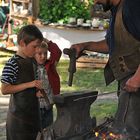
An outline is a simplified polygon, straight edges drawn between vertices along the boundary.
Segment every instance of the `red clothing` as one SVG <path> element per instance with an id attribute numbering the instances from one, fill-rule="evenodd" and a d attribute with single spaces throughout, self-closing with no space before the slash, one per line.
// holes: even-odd
<path id="1" fill-rule="evenodd" d="M 51 41 L 48 43 L 48 51 L 50 52 L 50 56 L 49 60 L 47 60 L 45 67 L 47 71 L 49 81 L 53 91 L 54 96 L 55 95 L 60 94 L 60 78 L 56 70 L 56 68 L 55 63 L 58 62 L 61 56 L 62 52 L 57 45 L 58 44 L 56 44 Z"/>

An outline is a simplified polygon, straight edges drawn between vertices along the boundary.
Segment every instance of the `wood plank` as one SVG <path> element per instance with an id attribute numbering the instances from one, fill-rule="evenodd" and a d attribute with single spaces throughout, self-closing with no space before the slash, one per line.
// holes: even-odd
<path id="1" fill-rule="evenodd" d="M 90 63 L 94 62 L 99 63 L 106 63 L 108 60 L 108 58 L 104 58 L 92 57 L 81 57 L 77 59 L 77 62 L 83 62 L 87 63 L 85 62 L 89 63 L 90 61 Z"/>
<path id="2" fill-rule="evenodd" d="M 76 67 L 79 68 L 104 68 L 108 60 L 108 58 L 104 58 L 92 57 L 80 57 L 76 62 Z"/>
<path id="3" fill-rule="evenodd" d="M 29 3 L 29 0 L 12 0 L 15 2 L 25 3 Z"/>
<path id="4" fill-rule="evenodd" d="M 105 64 L 101 64 L 97 63 L 99 64 L 95 63 L 76 63 L 76 67 L 79 68 L 104 68 L 105 66 Z"/>

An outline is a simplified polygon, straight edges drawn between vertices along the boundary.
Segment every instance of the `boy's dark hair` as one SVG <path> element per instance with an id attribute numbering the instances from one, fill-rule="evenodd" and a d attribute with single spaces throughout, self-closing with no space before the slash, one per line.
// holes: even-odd
<path id="1" fill-rule="evenodd" d="M 19 31 L 18 35 L 17 36 L 17 41 L 19 45 L 19 43 L 22 39 L 25 43 L 27 45 L 32 41 L 36 40 L 37 39 L 41 40 L 42 41 L 43 40 L 43 36 L 40 30 L 34 25 L 25 25 L 27 26 L 23 26 Z"/>

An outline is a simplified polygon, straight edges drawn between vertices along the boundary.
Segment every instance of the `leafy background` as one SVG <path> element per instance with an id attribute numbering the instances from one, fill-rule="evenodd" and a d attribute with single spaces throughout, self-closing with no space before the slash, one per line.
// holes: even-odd
<path id="1" fill-rule="evenodd" d="M 90 13 L 90 9 L 93 4 L 93 0 L 88 0 L 88 4 L 85 2 L 81 0 L 40 0 L 40 13 L 39 17 L 44 20 L 50 22 L 57 22 L 61 21 L 65 23 L 67 23 L 69 18 L 72 17 L 79 18 L 90 19 L 91 17 Z"/>

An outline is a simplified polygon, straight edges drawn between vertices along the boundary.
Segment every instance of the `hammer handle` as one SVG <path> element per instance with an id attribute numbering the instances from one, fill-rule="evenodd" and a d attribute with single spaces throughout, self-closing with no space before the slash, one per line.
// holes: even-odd
<path id="1" fill-rule="evenodd" d="M 68 86 L 72 86 L 73 78 L 73 73 L 71 72 L 69 72 L 69 75 Z"/>
<path id="2" fill-rule="evenodd" d="M 70 59 L 68 71 L 69 72 L 69 76 L 68 85 L 71 86 L 72 86 L 73 76 L 76 71 L 76 50 L 74 48 L 72 49 L 65 48 L 63 51 L 65 55 L 66 53 L 68 55 Z"/>

